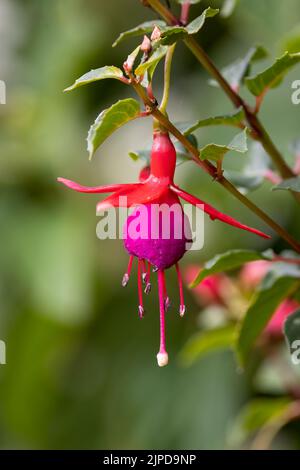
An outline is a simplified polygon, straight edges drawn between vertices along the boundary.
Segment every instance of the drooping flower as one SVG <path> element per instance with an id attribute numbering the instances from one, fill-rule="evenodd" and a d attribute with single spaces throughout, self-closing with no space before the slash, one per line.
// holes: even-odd
<path id="1" fill-rule="evenodd" d="M 138 273 L 139 313 L 141 318 L 144 314 L 142 281 L 146 283 L 145 292 L 149 292 L 151 287 L 150 280 L 150 272 L 151 268 L 158 273 L 158 288 L 160 312 L 160 348 L 157 356 L 158 366 L 165 366 L 168 362 L 165 338 L 165 313 L 170 303 L 166 289 L 165 270 L 175 265 L 178 279 L 180 302 L 179 312 L 182 317 L 185 312 L 183 294 L 182 279 L 178 264 L 187 249 L 187 244 L 191 241 L 189 222 L 185 216 L 180 202 L 180 198 L 196 206 L 208 214 L 212 220 L 219 220 L 233 226 L 253 233 L 265 238 L 271 237 L 253 228 L 247 226 L 227 215 L 223 214 L 205 202 L 186 192 L 174 184 L 173 180 L 176 166 L 176 151 L 167 132 L 158 131 L 154 133 L 150 167 L 142 171 L 140 175 L 140 182 L 131 184 L 119 184 L 96 187 L 85 187 L 64 178 L 58 178 L 59 182 L 76 191 L 84 193 L 113 193 L 97 204 L 97 213 L 112 207 L 129 207 L 136 206 L 134 213 L 129 216 L 124 227 L 124 245 L 130 256 L 127 270 L 122 281 L 123 286 L 127 285 L 132 267 L 134 257 L 138 258 Z M 163 232 L 162 226 L 166 217 L 170 218 L 170 212 L 166 209 L 177 207 L 170 220 L 168 238 Z M 133 236 L 131 228 L 140 224 L 147 227 L 143 234 Z M 153 217 L 153 206 L 159 206 L 159 217 Z M 160 210 L 163 205 L 165 210 Z M 154 238 L 153 231 L 157 234 Z"/>

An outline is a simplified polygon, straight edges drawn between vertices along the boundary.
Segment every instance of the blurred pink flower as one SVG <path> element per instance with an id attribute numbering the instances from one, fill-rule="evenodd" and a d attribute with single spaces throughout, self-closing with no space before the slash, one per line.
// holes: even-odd
<path id="1" fill-rule="evenodd" d="M 261 260 L 257 261 L 249 262 L 244 265 L 240 272 L 240 280 L 244 288 L 249 289 L 254 289 L 262 280 L 265 276 L 272 262 Z"/>
<path id="2" fill-rule="evenodd" d="M 227 277 L 223 274 L 215 274 L 210 276 L 205 279 L 195 288 L 192 291 L 196 299 L 201 305 L 205 305 L 216 304 L 220 305 L 224 304 L 222 293 L 224 286 L 227 282 Z M 189 284 L 194 280 L 199 272 L 199 266 L 195 265 L 189 265 L 185 271 L 184 276 L 186 283 Z"/>
<path id="3" fill-rule="evenodd" d="M 285 299 L 279 306 L 276 310 L 271 319 L 265 328 L 265 332 L 270 335 L 279 337 L 282 336 L 283 323 L 288 316 L 300 307 L 300 305 L 297 301 L 290 299 Z"/>

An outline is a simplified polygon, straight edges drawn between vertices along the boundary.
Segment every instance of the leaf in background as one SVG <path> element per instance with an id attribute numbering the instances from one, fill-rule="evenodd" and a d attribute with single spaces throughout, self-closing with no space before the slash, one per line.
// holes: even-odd
<path id="1" fill-rule="evenodd" d="M 129 152 L 129 156 L 135 161 L 140 160 L 144 161 L 147 166 L 150 164 L 150 157 L 151 151 L 150 149 L 148 150 L 141 150 L 131 151 Z"/>
<path id="2" fill-rule="evenodd" d="M 247 162 L 243 169 L 239 171 L 225 171 L 224 173 L 233 184 L 238 187 L 238 189 L 244 193 L 250 190 L 258 188 L 263 182 L 265 178 L 265 172 L 271 168 L 271 162 L 269 157 L 266 153 L 261 144 L 257 142 L 253 142 L 250 147 L 250 150 L 247 157 Z"/>
<path id="3" fill-rule="evenodd" d="M 295 351 L 295 344 L 299 351 L 300 343 L 300 309 L 298 309 L 298 310 L 288 316 L 284 323 L 284 326 L 283 330 L 287 345 L 289 349 L 290 354 L 293 354 Z M 299 343 L 294 343 L 297 341 Z"/>
<path id="4" fill-rule="evenodd" d="M 237 343 L 237 351 L 238 357 L 242 365 L 245 365 L 249 357 L 251 350 L 259 336 L 276 310 L 280 303 L 295 291 L 299 285 L 299 280 L 295 279 L 295 277 L 280 277 L 267 275 L 266 280 L 260 288 L 250 306 L 240 326 Z"/>
<path id="5" fill-rule="evenodd" d="M 243 83 L 246 76 L 249 72 L 252 63 L 267 58 L 268 54 L 267 50 L 263 46 L 258 45 L 251 48 L 243 58 L 239 58 L 231 64 L 221 70 L 222 74 L 226 79 L 234 90 L 238 90 L 241 84 Z M 219 87 L 219 83 L 212 79 L 209 79 L 209 84 L 213 86 Z"/>
<path id="6" fill-rule="evenodd" d="M 269 422 L 277 418 L 280 419 L 283 413 L 287 410 L 291 403 L 290 399 L 286 398 L 259 398 L 251 401 L 244 406 L 234 423 L 228 439 L 230 447 L 240 447 L 246 440 L 250 438 L 258 431 Z"/>
<path id="7" fill-rule="evenodd" d="M 239 191 L 245 194 L 249 191 L 253 190 L 257 188 L 261 185 L 263 181 L 263 177 L 261 176 L 250 175 L 233 170 L 225 170 L 224 172 L 224 176 L 235 186 L 239 189 Z"/>
<path id="8" fill-rule="evenodd" d="M 153 33 L 152 32 L 155 26 L 162 28 L 166 26 L 165 22 L 161 20 L 152 20 L 143 23 L 127 31 L 121 33 L 117 39 L 115 41 L 112 46 L 114 47 L 116 46 L 125 39 L 132 37 Z"/>
<path id="9" fill-rule="evenodd" d="M 226 154 L 230 151 L 235 151 L 239 153 L 244 153 L 248 151 L 247 142 L 247 129 L 244 129 L 242 132 L 235 136 L 233 140 L 226 146 L 225 145 L 211 144 L 207 145 L 201 149 L 199 149 L 200 153 L 200 160 L 208 160 L 219 161 L 223 159 Z"/>
<path id="10" fill-rule="evenodd" d="M 236 250 L 231 250 L 221 254 L 217 255 L 210 260 L 205 263 L 203 269 L 201 269 L 196 279 L 192 282 L 190 287 L 195 287 L 207 277 L 217 273 L 228 271 L 236 269 L 249 262 L 259 260 L 270 260 L 272 257 L 272 252 L 267 252 L 261 253 L 249 250 L 244 250 L 238 249 Z"/>
<path id="11" fill-rule="evenodd" d="M 283 56 L 276 60 L 274 64 L 262 72 L 252 77 L 248 77 L 244 80 L 249 90 L 253 95 L 258 96 L 262 95 L 267 89 L 276 87 L 280 84 L 284 77 L 293 66 L 297 65 L 300 61 L 300 53 L 292 54 L 286 52 Z"/>
<path id="12" fill-rule="evenodd" d="M 156 66 L 157 66 L 161 59 L 166 55 L 168 48 L 167 46 L 158 46 L 153 52 L 150 56 L 148 60 L 145 62 L 140 64 L 135 70 L 135 74 L 139 76 L 144 75 L 147 70 L 151 69 L 151 76 L 152 76 Z"/>
<path id="13" fill-rule="evenodd" d="M 120 100 L 107 109 L 101 112 L 92 126 L 89 131 L 87 140 L 88 146 L 89 158 L 91 159 L 98 147 L 116 130 L 128 122 L 138 117 L 140 113 L 140 105 L 135 99 L 130 98 L 128 99 Z"/>
<path id="14" fill-rule="evenodd" d="M 287 51 L 290 53 L 296 53 L 300 51 L 300 25 L 298 24 L 292 31 L 285 36 L 281 42 L 282 42 L 282 49 L 283 51 Z"/>
<path id="15" fill-rule="evenodd" d="M 300 176 L 296 176 L 298 177 L 295 177 L 283 180 L 283 181 L 275 186 L 272 187 L 273 192 L 274 191 L 279 190 L 291 190 L 295 192 L 300 192 Z"/>
<path id="16" fill-rule="evenodd" d="M 282 277 L 300 278 L 300 264 L 296 263 L 292 263 L 280 261 L 271 264 L 269 269 L 268 274 L 264 279 L 262 283 L 263 288 L 268 287 L 273 285 L 273 283 Z M 291 252 L 294 254 L 289 254 L 289 251 L 284 250 L 280 255 L 280 257 L 294 258 L 299 260 L 299 257 L 295 256 L 295 252 Z"/>
<path id="17" fill-rule="evenodd" d="M 213 126 L 226 125 L 230 126 L 239 127 L 245 116 L 243 108 L 239 108 L 230 114 L 212 117 L 200 120 L 196 122 L 192 123 L 183 123 L 179 125 L 181 131 L 185 136 L 193 132 L 197 129 L 202 127 Z"/>
<path id="18" fill-rule="evenodd" d="M 218 14 L 219 10 L 209 7 L 205 9 L 201 15 L 195 19 L 185 27 L 179 26 L 174 26 L 163 28 L 160 42 L 164 45 L 170 45 L 188 35 L 192 35 L 198 33 L 203 26 L 207 18 L 213 17 Z"/>
<path id="19" fill-rule="evenodd" d="M 239 2 L 239 0 L 224 0 L 224 2 L 220 13 L 222 17 L 226 18 L 232 15 Z"/>
<path id="20" fill-rule="evenodd" d="M 100 68 L 91 70 L 76 80 L 74 84 L 64 90 L 65 92 L 73 90 L 81 86 L 94 82 L 105 79 L 116 79 L 120 80 L 124 77 L 122 70 L 117 67 L 113 66 L 105 66 Z"/>
<path id="21" fill-rule="evenodd" d="M 179 360 L 183 365 L 188 366 L 201 359 L 208 354 L 213 352 L 230 348 L 234 345 L 236 329 L 233 325 L 223 327 L 199 332 L 191 337 L 185 345 L 179 355 Z"/>

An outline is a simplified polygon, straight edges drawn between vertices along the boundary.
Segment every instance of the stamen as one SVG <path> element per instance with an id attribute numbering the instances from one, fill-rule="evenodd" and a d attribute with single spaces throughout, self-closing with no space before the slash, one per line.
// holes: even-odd
<path id="1" fill-rule="evenodd" d="M 179 290 L 180 300 L 180 304 L 179 313 L 181 317 L 183 317 L 185 313 L 186 308 L 184 303 L 183 286 L 182 282 L 182 278 L 179 267 L 178 263 L 176 263 L 176 269 L 178 281 Z"/>
<path id="2" fill-rule="evenodd" d="M 159 297 L 160 319 L 160 347 L 159 352 L 157 355 L 157 361 L 160 368 L 168 364 L 168 354 L 166 350 L 165 337 L 165 316 L 164 293 L 164 272 L 160 270 L 158 272 L 158 287 Z"/>
<path id="3" fill-rule="evenodd" d="M 151 276 L 151 266 L 150 262 L 148 262 L 147 277 L 147 281 L 146 286 L 144 290 L 144 292 L 148 295 L 150 293 L 151 289 L 150 274 Z"/>
<path id="4" fill-rule="evenodd" d="M 130 276 L 132 268 L 133 260 L 134 256 L 132 254 L 129 258 L 129 260 L 127 270 L 123 277 L 122 282 L 122 287 L 126 287 L 129 281 Z"/>
<path id="5" fill-rule="evenodd" d="M 147 283 L 147 273 L 145 261 L 144 259 L 141 260 L 142 268 L 142 277 L 143 283 Z"/>
<path id="6" fill-rule="evenodd" d="M 163 270 L 163 283 L 164 301 L 165 311 L 166 311 L 170 308 L 171 304 L 170 300 L 167 293 L 166 282 L 165 277 L 165 273 Z"/>
<path id="7" fill-rule="evenodd" d="M 142 278 L 142 263 L 140 259 L 138 261 L 138 288 L 139 306 L 138 308 L 139 312 L 139 317 L 142 319 L 145 313 L 143 305 L 143 297 Z"/>

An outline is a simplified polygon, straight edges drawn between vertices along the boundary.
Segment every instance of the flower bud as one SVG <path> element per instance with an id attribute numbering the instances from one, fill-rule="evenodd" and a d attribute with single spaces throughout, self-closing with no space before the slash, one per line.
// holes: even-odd
<path id="1" fill-rule="evenodd" d="M 158 26 L 155 26 L 152 32 L 151 37 L 151 41 L 155 41 L 160 39 L 161 37 L 161 32 Z"/>
<path id="2" fill-rule="evenodd" d="M 140 48 L 142 52 L 146 53 L 144 54 L 148 54 L 150 53 L 152 48 L 150 39 L 149 39 L 147 35 L 144 35 L 144 37 Z"/>

